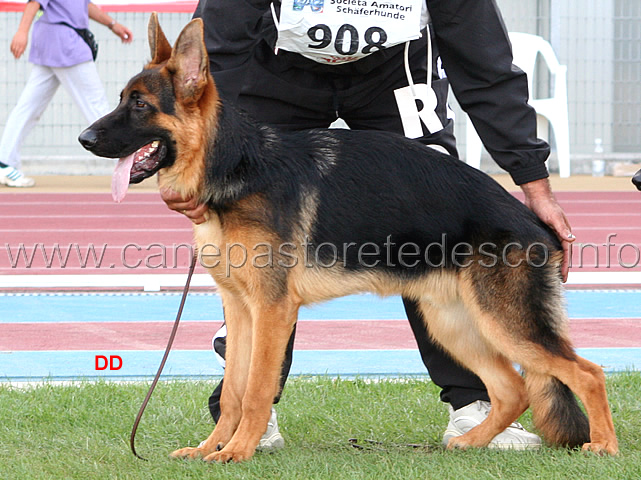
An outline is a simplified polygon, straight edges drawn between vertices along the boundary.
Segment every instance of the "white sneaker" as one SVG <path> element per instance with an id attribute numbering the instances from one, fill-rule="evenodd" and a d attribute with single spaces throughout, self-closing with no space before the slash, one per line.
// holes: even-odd
<path id="1" fill-rule="evenodd" d="M 479 400 L 457 410 L 454 410 L 450 405 L 450 420 L 443 437 L 443 443 L 446 447 L 451 438 L 462 435 L 478 425 L 487 418 L 492 405 L 488 402 Z M 487 448 L 506 450 L 529 450 L 539 449 L 542 443 L 540 437 L 528 431 L 519 422 L 513 422 L 506 430 L 494 437 Z"/>
<path id="2" fill-rule="evenodd" d="M 0 183 L 10 187 L 31 187 L 35 185 L 35 181 L 31 178 L 27 177 L 19 170 L 11 166 L 5 167 L 0 167 Z"/>
<path id="3" fill-rule="evenodd" d="M 277 415 L 275 410 L 272 406 L 271 415 L 265 434 L 261 438 L 257 447 L 257 450 L 264 451 L 271 451 L 283 448 L 285 443 L 283 438 L 279 431 L 277 420 Z"/>
<path id="4" fill-rule="evenodd" d="M 268 422 L 267 430 L 260 440 L 256 450 L 265 451 L 273 451 L 284 447 L 284 439 L 280 433 L 278 427 L 276 410 L 272 406 L 270 419 Z M 198 446 L 199 448 L 203 446 L 206 441 L 205 439 Z"/>

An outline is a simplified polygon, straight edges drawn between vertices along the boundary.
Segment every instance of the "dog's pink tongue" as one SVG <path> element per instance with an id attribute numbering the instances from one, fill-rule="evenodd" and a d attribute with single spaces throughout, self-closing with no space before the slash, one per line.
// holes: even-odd
<path id="1" fill-rule="evenodd" d="M 129 156 L 119 159 L 112 176 L 112 197 L 115 202 L 120 203 L 126 195 L 130 180 L 130 174 L 134 159 L 134 154 L 129 155 Z"/>

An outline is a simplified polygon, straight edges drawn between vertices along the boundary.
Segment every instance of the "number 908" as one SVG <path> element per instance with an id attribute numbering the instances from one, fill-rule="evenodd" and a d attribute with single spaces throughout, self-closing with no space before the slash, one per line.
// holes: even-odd
<path id="1" fill-rule="evenodd" d="M 342 55 L 355 55 L 360 49 L 359 34 L 356 28 L 352 25 L 344 24 L 337 31 L 334 42 L 334 48 L 336 52 Z M 365 45 L 360 53 L 367 54 L 373 53 L 374 49 L 382 51 L 385 47 L 384 45 L 387 40 L 387 34 L 381 27 L 369 27 L 366 31 L 364 37 Z M 332 32 L 329 26 L 322 24 L 318 24 L 308 29 L 307 34 L 310 39 L 315 43 L 308 44 L 309 48 L 320 49 L 328 47 L 332 42 Z M 346 42 L 346 35 L 349 34 L 349 42 Z"/>

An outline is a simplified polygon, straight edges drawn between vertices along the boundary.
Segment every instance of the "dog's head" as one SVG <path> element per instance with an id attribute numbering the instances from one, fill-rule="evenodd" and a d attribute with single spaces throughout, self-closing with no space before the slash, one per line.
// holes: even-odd
<path id="1" fill-rule="evenodd" d="M 119 104 L 115 110 L 98 120 L 80 134 L 79 139 L 84 148 L 99 156 L 120 159 L 114 175 L 114 197 L 118 202 L 122 199 L 129 183 L 138 183 L 160 171 L 169 177 L 168 183 L 185 193 L 195 189 L 203 173 L 205 152 L 209 141 L 208 137 L 213 130 L 219 99 L 209 71 L 209 62 L 203 38 L 203 25 L 201 19 L 194 19 L 183 29 L 172 49 L 159 25 L 157 16 L 154 12 L 149 21 L 148 34 L 152 60 L 140 73 L 132 78 L 122 92 Z"/>

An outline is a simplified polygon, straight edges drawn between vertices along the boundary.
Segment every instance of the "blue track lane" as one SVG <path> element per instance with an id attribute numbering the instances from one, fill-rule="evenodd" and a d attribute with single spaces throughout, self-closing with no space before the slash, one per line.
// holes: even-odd
<path id="1" fill-rule="evenodd" d="M 40 351 L 24 351 L 9 353 L 0 353 L 0 381 L 93 379 L 97 378 L 119 380 L 146 379 L 154 375 L 164 352 L 158 351 L 112 351 L 107 352 L 93 351 L 62 351 L 58 352 Z M 295 352 L 291 375 L 392 376 L 426 375 L 426 371 L 416 350 L 326 350 L 322 351 L 304 350 Z M 178 377 L 201 378 L 222 375 L 223 371 L 210 351 L 184 350 L 171 353 L 163 373 L 164 378 Z M 609 372 L 641 369 L 641 348 L 578 348 L 578 354 L 604 367 Z M 94 371 L 95 355 L 119 355 L 122 359 L 122 369 L 115 371 Z"/>
<path id="2" fill-rule="evenodd" d="M 172 321 L 180 301 L 180 294 L 42 294 L 24 295 L 0 294 L 0 321 L 8 323 L 21 322 L 89 322 L 134 321 Z M 385 320 L 405 318 L 401 300 L 397 297 L 382 298 L 366 294 L 344 297 L 310 307 L 301 308 L 300 320 L 312 319 L 317 320 Z M 570 318 L 641 318 L 641 290 L 568 290 L 566 295 Z M 222 321 L 223 317 L 220 297 L 214 294 L 189 294 L 182 319 L 193 321 Z"/>

